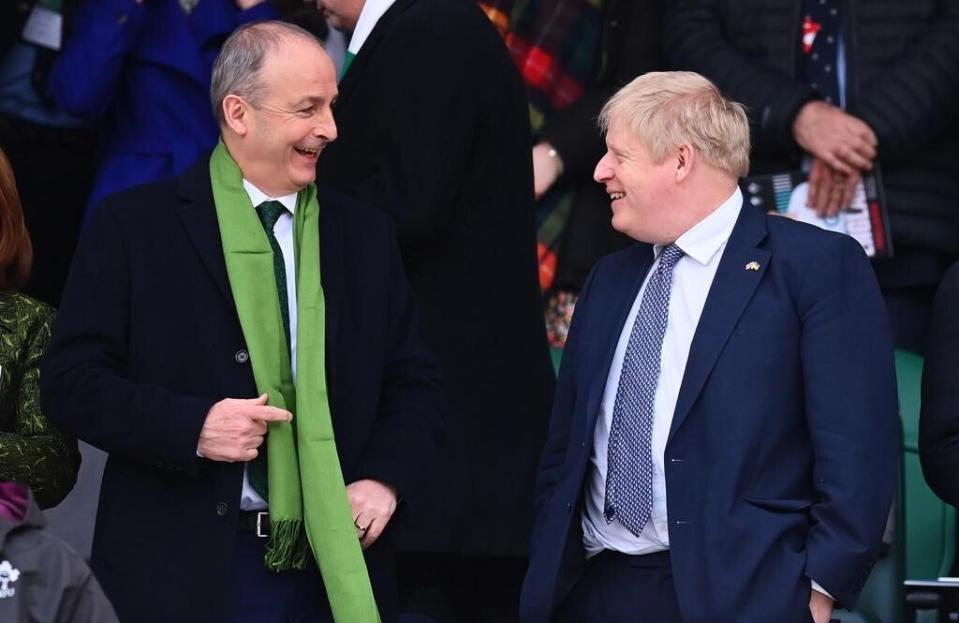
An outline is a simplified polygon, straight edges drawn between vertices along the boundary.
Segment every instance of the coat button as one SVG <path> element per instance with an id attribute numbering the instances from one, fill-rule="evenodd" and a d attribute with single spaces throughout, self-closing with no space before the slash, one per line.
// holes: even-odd
<path id="1" fill-rule="evenodd" d="M 249 360 L 249 355 L 247 351 L 243 349 L 236 351 L 234 358 L 236 362 L 240 364 L 246 364 Z"/>
<path id="2" fill-rule="evenodd" d="M 219 502 L 216 506 L 216 514 L 220 517 L 224 517 L 228 514 L 229 510 L 229 505 L 225 502 Z"/>

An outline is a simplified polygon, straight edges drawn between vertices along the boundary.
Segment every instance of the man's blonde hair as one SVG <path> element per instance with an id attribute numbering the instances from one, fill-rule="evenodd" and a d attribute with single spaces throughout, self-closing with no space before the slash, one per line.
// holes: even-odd
<path id="1" fill-rule="evenodd" d="M 695 72 L 675 71 L 671 72 L 650 72 L 638 77 L 618 91 L 604 106 L 599 117 L 600 127 L 605 134 L 614 125 L 630 129 L 642 143 L 656 162 L 662 162 L 668 154 L 684 144 L 692 146 L 707 164 L 737 178 L 744 177 L 748 171 L 750 145 L 748 121 L 744 107 L 738 103 L 727 100 L 713 83 Z"/>

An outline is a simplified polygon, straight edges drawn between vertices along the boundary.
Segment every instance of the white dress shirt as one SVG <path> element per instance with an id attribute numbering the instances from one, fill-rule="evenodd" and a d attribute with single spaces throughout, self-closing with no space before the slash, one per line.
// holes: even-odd
<path id="1" fill-rule="evenodd" d="M 275 200 L 281 203 L 288 210 L 280 215 L 273 228 L 274 234 L 283 254 L 286 274 L 290 337 L 291 365 L 293 381 L 296 381 L 296 333 L 297 322 L 296 303 L 295 250 L 293 232 L 293 214 L 296 208 L 297 192 L 279 197 L 270 197 L 245 179 L 242 183 L 254 208 L 265 201 Z M 247 511 L 266 510 L 267 502 L 250 486 L 247 469 L 244 469 L 240 508 Z"/>
<path id="2" fill-rule="evenodd" d="M 347 51 L 355 55 L 358 54 L 362 46 L 383 14 L 388 10 L 395 0 L 366 0 L 362 8 L 348 46 Z"/>
<path id="3" fill-rule="evenodd" d="M 674 243 L 686 253 L 674 266 L 667 324 L 661 351 L 661 370 L 654 401 L 651 446 L 653 468 L 652 485 L 653 502 L 650 519 L 639 536 L 635 536 L 615 519 L 607 524 L 604 513 L 608 442 L 615 400 L 628 341 L 649 277 L 657 267 L 662 246 L 654 247 L 655 259 L 625 321 L 608 374 L 595 430 L 594 441 L 585 483 L 585 503 L 582 522 L 586 554 L 591 557 L 606 549 L 633 555 L 646 554 L 669 549 L 669 544 L 664 463 L 665 448 L 692 341 L 709 291 L 726 245 L 742 207 L 742 195 L 738 187 L 729 198 L 709 215 L 677 239 Z"/>

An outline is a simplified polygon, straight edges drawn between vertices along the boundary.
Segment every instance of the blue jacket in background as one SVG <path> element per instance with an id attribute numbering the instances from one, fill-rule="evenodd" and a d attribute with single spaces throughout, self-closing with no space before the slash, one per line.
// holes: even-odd
<path id="1" fill-rule="evenodd" d="M 178 0 L 146 0 L 141 4 L 133 0 L 83 0 L 77 10 L 70 33 L 52 70 L 49 84 L 52 95 L 63 109 L 84 117 L 104 119 L 102 160 L 87 204 L 88 211 L 110 195 L 130 187 L 180 174 L 212 149 L 219 134 L 209 97 L 212 67 L 223 41 L 236 27 L 248 22 L 276 18 L 278 14 L 268 1 L 241 12 L 232 0 L 200 0 L 190 13 L 185 12 Z"/>

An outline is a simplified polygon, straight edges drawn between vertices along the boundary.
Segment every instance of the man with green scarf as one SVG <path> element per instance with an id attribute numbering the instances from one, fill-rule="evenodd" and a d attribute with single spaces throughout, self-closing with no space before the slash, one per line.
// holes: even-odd
<path id="1" fill-rule="evenodd" d="M 180 178 L 119 193 L 102 204 L 78 248 L 43 377 L 42 399 L 52 422 L 110 453 L 101 491 L 92 566 L 122 620 L 243 623 L 301 622 L 376 623 L 397 618 L 390 532 L 399 501 L 416 488 L 438 444 L 445 404 L 436 364 L 420 338 L 391 223 L 377 212 L 313 185 L 319 153 L 337 134 L 331 110 L 337 94 L 335 69 L 311 34 L 287 23 L 268 22 L 241 27 L 226 41 L 214 68 L 211 95 L 222 138 L 212 155 Z"/>

